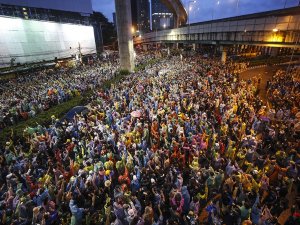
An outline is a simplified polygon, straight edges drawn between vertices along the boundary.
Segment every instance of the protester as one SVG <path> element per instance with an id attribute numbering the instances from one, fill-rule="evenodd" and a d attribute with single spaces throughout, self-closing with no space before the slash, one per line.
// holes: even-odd
<path id="1" fill-rule="evenodd" d="M 27 132 L 25 137 L 8 137 L 5 145 L 1 149 L 1 206 L 2 224 L 115 224 L 119 225 L 205 224 L 276 224 L 281 213 L 288 208 L 288 195 L 296 192 L 299 185 L 299 141 L 294 125 L 299 108 L 296 104 L 293 113 L 283 113 L 283 118 L 290 122 L 285 125 L 270 114 L 271 108 L 264 106 L 256 94 L 257 88 L 253 82 L 240 80 L 231 64 L 223 64 L 216 60 L 199 56 L 181 58 L 177 57 L 162 58 L 156 63 L 128 76 L 108 89 L 97 89 L 94 93 L 88 114 L 75 115 L 73 121 L 63 122 L 54 120 L 49 127 L 39 126 Z M 296 221 L 299 214 L 299 206 L 296 202 L 288 222 Z"/>

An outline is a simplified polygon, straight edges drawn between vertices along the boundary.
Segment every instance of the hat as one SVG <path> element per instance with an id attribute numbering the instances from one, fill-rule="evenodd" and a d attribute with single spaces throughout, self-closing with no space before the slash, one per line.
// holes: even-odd
<path id="1" fill-rule="evenodd" d="M 136 175 L 133 175 L 133 180 L 137 180 L 137 179 Z"/>
<path id="2" fill-rule="evenodd" d="M 133 218 L 135 215 L 135 213 L 133 209 L 129 209 L 128 212 L 129 217 Z"/>
<path id="3" fill-rule="evenodd" d="M 193 211 L 189 211 L 188 215 L 191 216 L 195 215 L 194 214 L 194 212 Z"/>
<path id="4" fill-rule="evenodd" d="M 150 181 L 152 182 L 150 183 L 155 183 L 155 181 L 152 177 Z"/>
<path id="5" fill-rule="evenodd" d="M 105 183 L 105 187 L 110 187 L 111 183 L 111 181 L 110 180 L 106 180 Z"/>

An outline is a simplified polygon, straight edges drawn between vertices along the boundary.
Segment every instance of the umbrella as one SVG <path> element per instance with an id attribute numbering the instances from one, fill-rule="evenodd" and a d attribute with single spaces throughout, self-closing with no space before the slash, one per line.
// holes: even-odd
<path id="1" fill-rule="evenodd" d="M 89 110 L 88 109 L 87 107 L 83 106 L 77 106 L 71 109 L 71 110 L 67 112 L 65 116 L 63 117 L 61 121 L 68 120 L 66 121 L 71 121 L 74 117 L 77 113 L 78 114 L 82 113 L 83 115 L 87 114 Z"/>
<path id="2" fill-rule="evenodd" d="M 134 117 L 139 118 L 137 117 L 141 117 L 141 112 L 139 110 L 131 112 L 131 116 Z"/>

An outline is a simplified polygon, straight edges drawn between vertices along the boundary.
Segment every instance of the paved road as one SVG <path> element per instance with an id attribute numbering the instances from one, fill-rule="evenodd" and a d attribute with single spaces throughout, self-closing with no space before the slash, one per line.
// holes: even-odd
<path id="1" fill-rule="evenodd" d="M 286 66 L 266 66 L 268 67 L 264 67 L 252 69 L 245 71 L 240 74 L 240 78 L 246 80 L 247 80 L 256 76 L 257 77 L 261 77 L 260 91 L 259 95 L 264 102 L 266 103 L 267 102 L 266 93 L 267 95 L 266 89 L 266 85 L 268 80 L 271 80 L 272 76 L 275 74 L 278 69 L 286 69 Z"/>
<path id="2" fill-rule="evenodd" d="M 262 78 L 261 80 L 260 89 L 261 89 L 259 94 L 261 98 L 265 103 L 265 105 L 267 101 L 266 94 L 266 87 L 267 81 L 272 79 L 272 77 L 276 72 L 279 69 L 287 70 L 287 66 L 286 65 L 284 66 L 271 66 L 258 68 L 249 70 L 241 73 L 240 76 L 241 79 L 247 80 L 253 77 L 257 76 Z M 283 225 L 285 221 L 286 221 L 290 214 L 290 210 L 291 206 L 295 203 L 295 196 L 297 196 L 296 190 L 295 186 L 291 192 L 288 196 L 289 204 L 289 209 L 286 210 L 279 216 L 278 221 L 281 225 Z"/>

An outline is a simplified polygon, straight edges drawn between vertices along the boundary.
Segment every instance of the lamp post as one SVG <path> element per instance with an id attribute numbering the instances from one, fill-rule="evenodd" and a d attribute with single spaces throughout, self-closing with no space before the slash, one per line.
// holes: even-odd
<path id="1" fill-rule="evenodd" d="M 212 16 L 212 21 L 214 18 L 214 13 L 215 9 L 213 5 Z M 217 7 L 220 3 L 220 1 L 218 0 L 216 4 L 217 4 Z"/>
<path id="2" fill-rule="evenodd" d="M 188 4 L 188 11 L 187 9 L 188 13 L 188 43 L 190 40 L 190 13 L 191 9 L 190 4 L 192 3 L 196 3 L 196 0 L 192 0 L 194 1 L 189 1 Z"/>
<path id="3" fill-rule="evenodd" d="M 237 16 L 239 16 L 239 10 L 240 0 L 237 0 L 236 5 Z"/>

